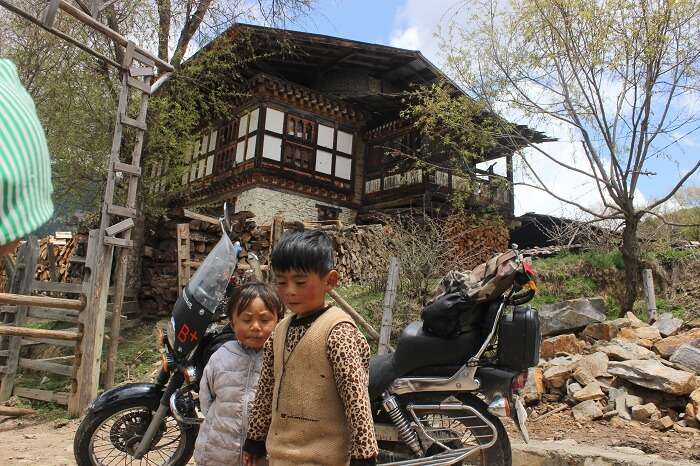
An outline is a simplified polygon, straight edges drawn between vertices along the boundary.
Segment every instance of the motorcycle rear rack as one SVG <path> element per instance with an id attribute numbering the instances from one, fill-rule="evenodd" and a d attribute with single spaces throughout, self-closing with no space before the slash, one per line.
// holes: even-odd
<path id="1" fill-rule="evenodd" d="M 406 408 L 410 413 L 422 439 L 428 440 L 447 450 L 432 456 L 401 461 L 397 462 L 379 463 L 380 466 L 448 466 L 459 462 L 478 451 L 485 450 L 493 446 L 499 437 L 495 425 L 473 407 L 459 403 L 434 405 L 410 405 Z M 437 411 L 450 412 L 459 411 L 466 412 L 467 416 L 463 416 L 464 419 L 478 419 L 481 424 L 471 427 L 478 429 L 489 429 L 490 433 L 486 435 L 478 435 L 472 432 L 472 437 L 477 439 L 490 438 L 489 442 L 466 448 L 452 449 L 434 437 L 434 432 L 443 431 L 442 427 L 438 429 L 427 427 L 418 417 L 421 411 Z"/>

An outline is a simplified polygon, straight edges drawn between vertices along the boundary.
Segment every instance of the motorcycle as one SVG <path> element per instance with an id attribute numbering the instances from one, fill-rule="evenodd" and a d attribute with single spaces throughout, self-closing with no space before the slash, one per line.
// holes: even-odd
<path id="1" fill-rule="evenodd" d="M 527 369 L 538 362 L 540 339 L 537 311 L 521 306 L 533 298 L 536 288 L 532 268 L 513 247 L 516 269 L 507 290 L 494 299 L 481 304 L 479 310 L 483 317 L 481 325 L 450 339 L 431 336 L 418 321 L 408 325 L 398 340 L 395 352 L 373 357 L 370 363 L 370 397 L 379 449 L 379 464 L 403 466 L 469 464 L 509 466 L 511 462 L 511 451 L 508 437 L 499 417 L 512 417 L 527 442 L 526 414 L 518 393 L 525 385 Z M 105 391 L 91 403 L 74 439 L 74 455 L 79 466 L 106 466 L 111 464 L 185 466 L 192 456 L 199 426 L 203 419 L 198 412 L 198 382 L 208 359 L 222 343 L 235 337 L 227 324 L 223 326 L 225 302 L 234 287 L 240 244 L 231 240 L 232 227 L 228 209 L 225 205 L 221 221 L 222 237 L 178 297 L 166 331 L 159 339 L 164 349 L 162 367 L 154 383 L 128 383 Z M 249 264 L 257 261 L 248 254 Z"/>

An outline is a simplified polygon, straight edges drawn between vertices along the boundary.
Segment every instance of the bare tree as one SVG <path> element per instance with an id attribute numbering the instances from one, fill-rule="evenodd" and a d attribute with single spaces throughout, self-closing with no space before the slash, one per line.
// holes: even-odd
<path id="1" fill-rule="evenodd" d="M 495 118 L 491 121 L 492 145 L 509 139 L 511 146 L 528 146 L 522 159 L 531 180 L 520 183 L 547 193 L 558 200 L 576 207 L 593 219 L 620 222 L 622 230 L 621 252 L 625 262 L 626 291 L 622 304 L 623 311 L 631 310 L 638 293 L 641 250 L 637 232 L 641 220 L 647 215 L 662 217 L 657 208 L 670 199 L 700 167 L 700 158 L 695 154 L 680 154 L 678 143 L 700 129 L 698 106 L 700 51 L 700 3 L 693 0 L 605 0 L 594 2 L 574 2 L 563 0 L 526 0 L 505 5 L 494 0 L 485 0 L 477 5 L 469 2 L 468 11 L 475 12 L 465 25 L 466 5 L 463 14 L 455 14 L 444 43 L 449 58 L 448 63 L 456 79 L 482 103 L 481 114 L 467 113 L 468 118 L 507 109 L 513 114 L 531 118 L 529 124 L 534 127 L 543 122 L 554 122 L 573 131 L 586 162 L 583 166 L 568 162 L 542 145 L 532 144 L 530 139 L 503 120 Z M 555 186 L 548 185 L 527 154 L 538 154 L 565 169 L 584 177 L 592 183 L 602 209 L 591 208 L 585 203 L 561 195 Z M 660 176 L 650 168 L 650 161 L 665 162 L 686 168 L 667 193 L 648 205 L 640 206 L 637 201 L 640 180 Z"/>

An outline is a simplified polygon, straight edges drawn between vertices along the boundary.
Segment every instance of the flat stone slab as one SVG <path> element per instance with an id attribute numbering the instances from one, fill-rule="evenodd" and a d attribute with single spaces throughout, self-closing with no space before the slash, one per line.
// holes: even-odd
<path id="1" fill-rule="evenodd" d="M 606 307 L 603 298 L 584 298 L 565 301 L 553 304 L 548 304 L 542 305 L 539 314 L 542 335 L 547 336 L 571 332 L 578 329 L 582 329 L 592 323 L 604 322 L 606 318 Z"/>
<path id="2" fill-rule="evenodd" d="M 596 447 L 584 445 L 570 439 L 559 441 L 547 441 L 531 440 L 529 444 L 521 443 L 519 439 L 512 442 L 512 466 L 519 466 L 700 466 L 700 463 L 683 460 L 665 460 L 655 455 L 641 454 L 631 451 Z"/>

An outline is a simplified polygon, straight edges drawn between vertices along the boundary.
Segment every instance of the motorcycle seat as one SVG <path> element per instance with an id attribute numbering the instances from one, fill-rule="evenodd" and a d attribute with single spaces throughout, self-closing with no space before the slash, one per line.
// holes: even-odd
<path id="1" fill-rule="evenodd" d="M 418 321 L 410 324 L 405 328 L 399 338 L 395 352 L 373 357 L 370 362 L 369 393 L 372 400 L 379 398 L 383 392 L 396 378 L 409 374 L 427 376 L 432 374 L 420 370 L 447 366 L 454 366 L 455 370 L 469 358 L 477 352 L 483 341 L 482 332 L 477 327 L 473 330 L 461 333 L 458 337 L 451 339 L 445 339 L 429 335 L 423 331 L 422 322 Z M 441 374 L 448 376 L 454 373 L 447 375 L 449 369 L 442 367 Z"/>

